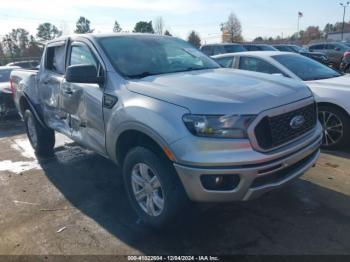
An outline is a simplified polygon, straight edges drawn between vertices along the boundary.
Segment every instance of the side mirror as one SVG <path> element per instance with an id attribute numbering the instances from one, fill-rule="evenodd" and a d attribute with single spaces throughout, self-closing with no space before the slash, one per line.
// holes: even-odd
<path id="1" fill-rule="evenodd" d="M 337 47 L 334 49 L 337 51 L 341 51 L 341 48 Z"/>
<path id="2" fill-rule="evenodd" d="M 88 65 L 83 64 L 79 65 L 72 65 L 67 68 L 66 73 L 66 82 L 81 83 L 100 84 L 103 82 L 103 78 L 97 76 L 97 70 L 95 66 L 91 65 Z"/>

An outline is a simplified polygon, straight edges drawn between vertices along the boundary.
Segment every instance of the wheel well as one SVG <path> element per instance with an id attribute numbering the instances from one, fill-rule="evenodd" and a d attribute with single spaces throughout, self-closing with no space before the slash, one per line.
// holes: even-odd
<path id="1" fill-rule="evenodd" d="M 321 102 L 316 104 L 319 106 L 327 106 L 336 108 L 340 110 L 344 113 L 349 117 L 350 117 L 348 112 L 346 110 L 339 106 L 335 104 L 327 102 Z"/>
<path id="2" fill-rule="evenodd" d="M 30 106 L 27 100 L 23 95 L 20 99 L 19 104 L 20 111 L 23 117 L 25 110 L 30 109 Z"/>
<path id="3" fill-rule="evenodd" d="M 131 149 L 137 146 L 143 146 L 151 150 L 155 153 L 160 156 L 165 157 L 165 159 L 168 159 L 165 154 L 161 146 L 153 139 L 149 136 L 145 134 L 142 132 L 135 130 L 127 130 L 129 131 L 125 131 L 119 136 L 118 141 L 116 147 L 116 154 L 119 165 L 122 165 L 126 156 L 126 155 L 129 151 Z"/>

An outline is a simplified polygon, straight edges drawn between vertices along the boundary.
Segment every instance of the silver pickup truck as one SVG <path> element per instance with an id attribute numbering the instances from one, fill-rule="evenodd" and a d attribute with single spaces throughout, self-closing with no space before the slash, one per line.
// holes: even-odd
<path id="1" fill-rule="evenodd" d="M 38 155 L 52 154 L 55 141 L 55 131 L 65 134 L 78 143 L 113 161 L 122 167 L 124 184 L 132 206 L 143 221 L 147 224 L 158 227 L 166 225 L 174 219 L 183 217 L 191 201 L 206 202 L 241 201 L 255 198 L 270 190 L 277 188 L 298 177 L 313 166 L 319 155 L 319 148 L 322 138 L 322 128 L 317 119 L 317 109 L 311 92 L 304 84 L 277 76 L 220 68 L 218 64 L 186 42 L 176 38 L 142 34 L 88 34 L 52 40 L 46 45 L 39 71 L 14 70 L 11 75 L 16 105 L 25 122 L 30 142 Z"/>

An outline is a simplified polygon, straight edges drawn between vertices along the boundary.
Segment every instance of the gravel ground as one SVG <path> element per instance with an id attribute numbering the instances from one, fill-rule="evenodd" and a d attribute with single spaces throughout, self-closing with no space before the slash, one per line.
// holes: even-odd
<path id="1" fill-rule="evenodd" d="M 158 232 L 147 229 L 139 221 L 129 206 L 121 181 L 120 170 L 109 161 L 76 145 L 63 136 L 57 136 L 55 157 L 48 159 L 36 159 L 27 139 L 21 122 L 14 120 L 0 122 L 0 255 L 38 255 L 79 254 L 83 255 L 98 254 L 128 255 L 135 254 L 318 254 L 350 254 L 350 154 L 345 152 L 323 152 L 316 166 L 301 178 L 283 188 L 251 202 L 226 204 L 208 207 L 189 219 L 188 223 L 178 226 L 174 231 Z"/>

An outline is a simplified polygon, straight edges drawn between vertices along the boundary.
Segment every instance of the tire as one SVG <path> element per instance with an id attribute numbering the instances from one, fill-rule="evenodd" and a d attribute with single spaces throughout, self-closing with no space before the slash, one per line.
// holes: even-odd
<path id="1" fill-rule="evenodd" d="M 183 210 L 188 206 L 189 201 L 181 183 L 170 161 L 163 156 L 159 156 L 150 150 L 144 147 L 135 147 L 128 152 L 124 161 L 123 170 L 124 185 L 126 189 L 129 199 L 133 208 L 141 220 L 148 226 L 160 229 L 170 228 L 175 220 L 179 221 L 186 216 Z M 159 183 L 155 182 L 153 188 L 149 188 L 150 183 L 145 187 L 145 181 L 150 181 L 152 177 L 154 182 L 157 178 Z M 144 192 L 137 195 L 140 196 L 139 201 L 137 201 L 135 192 L 141 192 L 143 187 Z M 149 178 L 145 179 L 145 174 Z M 147 206 L 154 207 L 148 209 Z M 143 183 L 144 187 L 139 185 Z"/>
<path id="2" fill-rule="evenodd" d="M 55 139 L 55 134 L 54 130 L 48 128 L 44 128 L 38 121 L 34 115 L 31 111 L 27 109 L 24 114 L 24 120 L 26 128 L 27 135 L 30 142 L 37 155 L 42 156 L 48 156 L 52 155 L 54 151 Z"/>
<path id="3" fill-rule="evenodd" d="M 350 119 L 349 115 L 342 110 L 334 106 L 324 106 L 320 105 L 318 109 L 319 113 L 319 119 L 322 125 L 324 130 L 324 134 L 322 148 L 331 150 L 336 149 L 340 149 L 344 148 L 350 144 Z"/>

